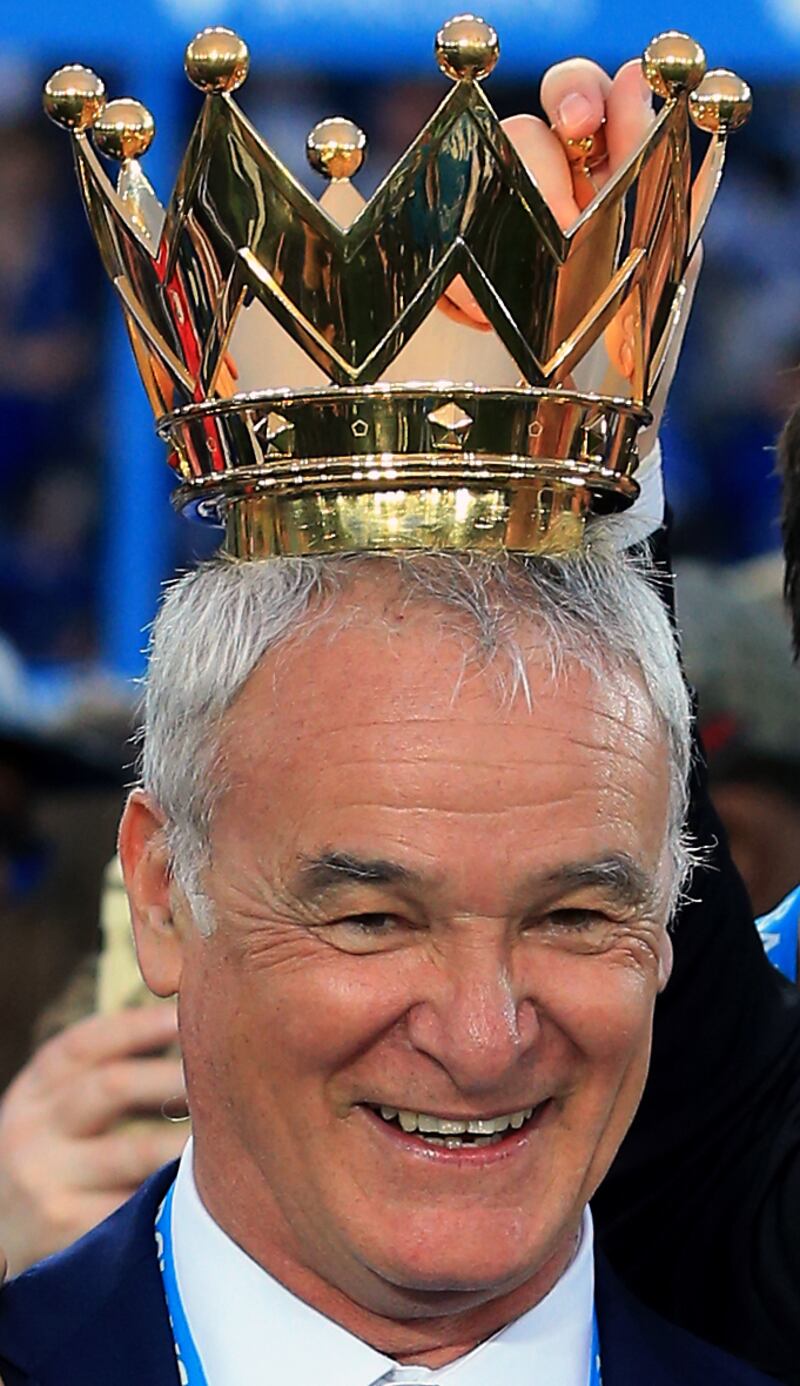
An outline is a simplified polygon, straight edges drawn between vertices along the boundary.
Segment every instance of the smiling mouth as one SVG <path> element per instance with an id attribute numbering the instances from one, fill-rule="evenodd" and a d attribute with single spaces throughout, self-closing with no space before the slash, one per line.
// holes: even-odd
<path id="1" fill-rule="evenodd" d="M 543 1104 L 490 1118 L 454 1119 L 400 1109 L 389 1106 L 368 1104 L 371 1110 L 390 1126 L 416 1137 L 427 1145 L 451 1149 L 470 1149 L 499 1144 L 510 1134 L 522 1132 L 540 1110 Z"/>

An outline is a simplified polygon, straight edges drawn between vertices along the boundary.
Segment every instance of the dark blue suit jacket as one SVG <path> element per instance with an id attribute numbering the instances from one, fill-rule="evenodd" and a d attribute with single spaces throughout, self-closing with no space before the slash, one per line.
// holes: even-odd
<path id="1" fill-rule="evenodd" d="M 73 1247 L 21 1275 L 0 1292 L 0 1374 L 7 1386 L 179 1386 L 171 1334 L 155 1254 L 153 1227 L 156 1210 L 176 1171 L 173 1165 L 153 1176 L 129 1203 Z M 667 1324 L 634 1302 L 599 1258 L 597 1266 L 597 1304 L 605 1386 L 760 1386 L 766 1386 L 767 1378 Z M 317 1386 L 299 1381 L 290 1386 Z"/>

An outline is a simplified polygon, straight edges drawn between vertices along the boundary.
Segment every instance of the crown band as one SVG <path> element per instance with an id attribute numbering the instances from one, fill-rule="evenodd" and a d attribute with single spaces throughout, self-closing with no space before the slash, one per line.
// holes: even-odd
<path id="1" fill-rule="evenodd" d="M 532 389 L 507 390 L 372 386 L 289 395 L 272 391 L 210 405 L 189 406 L 161 421 L 160 434 L 177 451 L 175 465 L 183 479 L 174 504 L 226 525 L 228 551 L 238 557 L 423 546 L 443 549 L 500 548 L 560 552 L 579 544 L 588 510 L 602 508 L 602 499 L 632 502 L 639 489 L 630 476 L 638 431 L 649 420 L 647 411 L 619 401 Z"/>
<path id="2" fill-rule="evenodd" d="M 580 548 L 590 507 L 590 493 L 573 484 L 560 488 L 539 478 L 515 487 L 476 489 L 463 486 L 446 489 L 429 485 L 418 490 L 388 490 L 295 494 L 235 499 L 225 512 L 226 553 L 233 558 L 250 560 L 281 555 L 296 556 L 342 553 L 411 551 L 417 549 L 445 551 L 515 552 L 560 555 Z"/>

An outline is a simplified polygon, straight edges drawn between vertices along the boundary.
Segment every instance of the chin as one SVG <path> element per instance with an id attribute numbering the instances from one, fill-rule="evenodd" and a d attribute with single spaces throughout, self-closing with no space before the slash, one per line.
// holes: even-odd
<path id="1" fill-rule="evenodd" d="M 384 1280 L 400 1289 L 442 1295 L 451 1295 L 456 1300 L 466 1295 L 480 1294 L 485 1300 L 511 1290 L 532 1276 L 549 1259 L 553 1247 L 532 1245 L 529 1234 L 524 1245 L 496 1221 L 491 1229 L 476 1230 L 465 1238 L 462 1217 L 459 1231 L 448 1235 L 435 1227 L 436 1219 L 432 1219 L 430 1228 L 422 1231 L 408 1226 L 405 1236 L 391 1245 L 373 1246 L 365 1259 Z M 438 1303 L 439 1312 L 445 1309 L 445 1304 Z"/>
<path id="2" fill-rule="evenodd" d="M 513 1290 L 532 1276 L 537 1267 L 524 1263 L 507 1261 L 501 1264 L 477 1258 L 466 1263 L 462 1260 L 439 1259 L 420 1264 L 416 1262 L 412 1264 L 394 1259 L 386 1265 L 375 1267 L 386 1282 L 401 1291 L 410 1292 L 418 1296 L 436 1296 L 430 1312 L 437 1315 L 464 1309 L 466 1300 L 481 1303 L 487 1302 Z"/>

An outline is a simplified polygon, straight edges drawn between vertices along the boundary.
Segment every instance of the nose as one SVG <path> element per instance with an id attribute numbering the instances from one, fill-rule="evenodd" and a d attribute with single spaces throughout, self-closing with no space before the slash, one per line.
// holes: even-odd
<path id="1" fill-rule="evenodd" d="M 469 938 L 449 947 L 431 963 L 432 975 L 424 997 L 410 1009 L 407 1019 L 409 1037 L 415 1048 L 441 1064 L 461 1093 L 478 1096 L 496 1091 L 514 1075 L 515 1068 L 534 1046 L 539 1032 L 539 1021 L 534 1001 L 515 980 L 508 947 L 487 929 L 488 937 L 483 937 L 478 921 Z"/>

